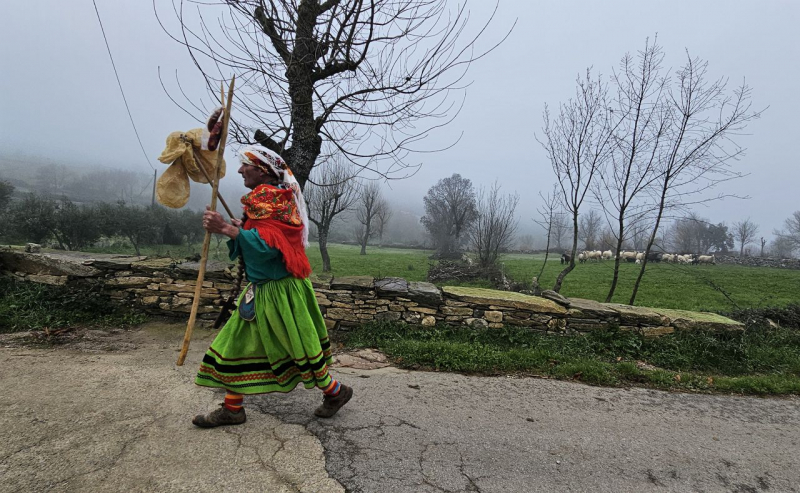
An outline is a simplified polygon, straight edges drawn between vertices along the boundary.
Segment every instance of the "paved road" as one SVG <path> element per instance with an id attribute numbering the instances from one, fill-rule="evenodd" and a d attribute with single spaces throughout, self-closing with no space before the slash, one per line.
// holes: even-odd
<path id="1" fill-rule="evenodd" d="M 128 333 L 108 336 L 117 351 L 92 353 L 74 345 L 67 349 L 0 348 L 0 410 L 0 491 L 241 491 L 464 492 L 593 491 L 786 492 L 800 489 L 800 399 L 766 399 L 666 393 L 641 389 L 606 389 L 542 379 L 491 378 L 396 370 L 338 370 L 342 380 L 354 387 L 356 396 L 338 416 L 329 422 L 310 417 L 321 396 L 316 392 L 299 390 L 285 396 L 261 396 L 248 399 L 248 424 L 224 430 L 195 430 L 187 421 L 193 412 L 210 408 L 219 396 L 191 385 L 195 365 L 173 368 L 175 342 L 180 340 L 179 327 L 158 334 Z M 196 361 L 207 341 L 196 341 L 188 361 Z"/>

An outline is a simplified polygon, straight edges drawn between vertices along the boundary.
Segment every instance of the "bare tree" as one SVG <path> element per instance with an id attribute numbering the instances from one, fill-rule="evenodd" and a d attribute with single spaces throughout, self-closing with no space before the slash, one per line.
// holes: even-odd
<path id="1" fill-rule="evenodd" d="M 376 220 L 376 230 L 379 240 L 379 244 L 383 245 L 383 238 L 385 230 L 393 214 L 391 207 L 385 199 L 381 198 L 377 205 Z"/>
<path id="2" fill-rule="evenodd" d="M 541 293 L 540 281 L 548 260 L 554 223 L 557 215 L 556 211 L 559 205 L 559 186 L 554 184 L 552 191 L 545 196 L 539 191 L 539 195 L 542 200 L 542 205 L 537 208 L 539 218 L 533 220 L 546 231 L 546 238 L 545 257 L 539 272 L 532 280 L 532 289 L 535 295 Z"/>
<path id="3" fill-rule="evenodd" d="M 782 259 L 792 257 L 797 248 L 796 248 L 791 240 L 785 236 L 778 236 L 770 243 L 769 253 L 771 257 Z"/>
<path id="4" fill-rule="evenodd" d="M 750 220 L 750 218 L 745 219 L 745 220 L 737 222 L 733 224 L 733 234 L 736 241 L 739 242 L 740 248 L 740 257 L 744 256 L 744 251 L 746 246 L 754 241 L 758 232 L 758 226 Z"/>
<path id="5" fill-rule="evenodd" d="M 760 251 L 759 256 L 763 258 L 765 253 L 765 249 L 767 242 L 767 241 L 763 236 L 761 237 L 760 238 Z"/>
<path id="6" fill-rule="evenodd" d="M 606 86 L 598 79 L 593 79 L 588 68 L 584 77 L 578 77 L 575 98 L 559 106 L 559 113 L 551 120 L 549 109 L 545 107 L 544 120 L 544 140 L 540 141 L 546 152 L 561 189 L 560 197 L 562 205 L 571 218 L 572 232 L 571 263 L 558 275 L 553 289 L 558 292 L 561 288 L 564 278 L 574 269 L 578 243 L 580 209 L 597 176 L 601 171 L 610 155 L 610 143 L 613 129 L 607 114 Z M 568 227 L 567 218 L 555 219 L 553 230 L 556 234 L 558 248 L 562 248 L 561 241 L 562 225 Z"/>
<path id="7" fill-rule="evenodd" d="M 318 180 L 310 180 L 304 193 L 308 206 L 309 219 L 317 226 L 317 239 L 323 263 L 323 272 L 331 272 L 331 263 L 327 248 L 328 241 L 331 225 L 335 217 L 351 208 L 358 197 L 357 191 L 354 185 L 352 168 L 339 159 L 321 168 Z"/>
<path id="8" fill-rule="evenodd" d="M 728 232 L 728 228 L 724 223 L 712 224 L 706 219 L 700 217 L 695 213 L 690 213 L 687 217 L 676 220 L 672 227 L 671 240 L 671 249 L 678 253 L 688 253 L 703 254 L 713 252 L 727 253 L 733 246 L 733 235 Z"/>
<path id="9" fill-rule="evenodd" d="M 800 210 L 794 212 L 790 217 L 785 220 L 783 230 L 774 231 L 774 235 L 777 237 L 774 241 L 782 252 L 788 251 L 790 255 L 795 250 L 800 249 Z"/>
<path id="10" fill-rule="evenodd" d="M 626 229 L 627 223 L 641 221 L 648 211 L 641 198 L 657 176 L 657 165 L 663 140 L 666 134 L 667 120 L 663 102 L 667 80 L 660 74 L 663 55 L 661 48 L 655 43 L 651 44 L 648 39 L 644 49 L 635 56 L 627 54 L 622 58 L 619 69 L 612 78 L 615 94 L 612 110 L 616 120 L 611 165 L 600 173 L 600 179 L 595 189 L 596 199 L 602 206 L 616 239 L 612 282 L 605 301 L 610 302 L 618 284 L 620 260 L 619 252 L 629 233 Z"/>
<path id="11" fill-rule="evenodd" d="M 473 37 L 463 39 L 469 15 L 465 1 L 451 13 L 446 0 L 374 0 L 369 2 L 333 0 L 222 0 L 190 3 L 197 7 L 197 15 L 184 11 L 184 0 L 173 0 L 173 7 L 181 26 L 180 32 L 167 34 L 187 48 L 190 56 L 204 76 L 214 102 L 220 79 L 235 73 L 238 87 L 231 133 L 239 143 L 259 143 L 283 155 L 303 187 L 323 149 L 323 142 L 352 162 L 387 177 L 404 177 L 413 171 L 406 162 L 407 153 L 422 150 L 416 146 L 433 129 L 451 121 L 459 111 L 453 97 L 463 93 L 463 79 L 470 64 L 494 49 L 502 40 L 485 50 L 478 49 L 477 42 L 491 19 Z M 202 121 L 208 111 L 196 105 L 191 113 Z M 367 142 L 378 146 L 365 151 Z"/>
<path id="12" fill-rule="evenodd" d="M 468 228 L 476 218 L 478 213 L 476 206 L 474 187 L 469 179 L 463 178 L 457 173 L 451 176 L 440 180 L 430 188 L 424 198 L 425 215 L 421 218 L 421 222 L 431 236 L 438 255 L 444 257 L 450 257 L 457 256 L 463 242 L 464 236 Z"/>
<path id="13" fill-rule="evenodd" d="M 554 214 L 551 225 L 551 231 L 552 239 L 555 241 L 556 247 L 559 251 L 564 251 L 563 243 L 568 234 L 570 227 L 568 215 L 562 210 L 560 210 Z"/>
<path id="14" fill-rule="evenodd" d="M 501 186 L 496 182 L 489 188 L 480 188 L 476 196 L 477 217 L 469 229 L 468 233 L 480 267 L 487 269 L 495 266 L 499 253 L 509 248 L 511 244 L 518 224 L 515 213 L 520 197 L 516 194 L 501 195 Z"/>
<path id="15" fill-rule="evenodd" d="M 517 249 L 524 253 L 532 252 L 535 248 L 535 239 L 533 235 L 529 234 L 525 234 L 518 237 L 517 242 Z"/>
<path id="16" fill-rule="evenodd" d="M 596 210 L 591 209 L 588 214 L 583 214 L 580 216 L 579 227 L 579 238 L 584 244 L 584 248 L 587 250 L 593 250 L 597 249 L 597 245 L 598 237 L 602 228 L 602 217 Z"/>
<path id="17" fill-rule="evenodd" d="M 383 200 L 379 183 L 375 181 L 371 181 L 362 187 L 357 201 L 356 212 L 356 218 L 358 222 L 357 231 L 358 239 L 361 246 L 360 255 L 366 255 L 366 249 L 368 240 L 376 233 L 376 228 L 377 216 Z"/>
<path id="18" fill-rule="evenodd" d="M 677 73 L 675 84 L 671 86 L 664 104 L 667 122 L 666 137 L 658 164 L 658 178 L 652 190 L 655 206 L 655 216 L 643 263 L 634 286 L 629 303 L 633 305 L 647 265 L 647 257 L 654 243 L 662 220 L 666 211 L 686 208 L 697 203 L 721 198 L 725 195 L 708 198 L 706 192 L 715 186 L 742 175 L 733 171 L 731 166 L 745 151 L 733 139 L 751 120 L 760 117 L 761 112 L 751 111 L 750 88 L 744 84 L 729 92 L 726 79 L 708 80 L 706 62 L 687 54 L 687 61 Z M 717 225 L 718 234 L 723 225 Z M 722 247 L 728 246 L 726 242 L 722 242 Z"/>

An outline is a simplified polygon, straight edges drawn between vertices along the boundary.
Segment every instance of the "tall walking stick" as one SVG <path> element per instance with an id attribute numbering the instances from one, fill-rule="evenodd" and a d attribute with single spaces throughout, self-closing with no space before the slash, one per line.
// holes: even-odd
<path id="1" fill-rule="evenodd" d="M 190 342 L 196 319 L 206 268 L 211 237 L 211 233 L 206 231 L 202 247 L 201 256 L 194 296 L 189 319 L 183 341 L 182 346 L 177 362 L 177 366 L 182 366 L 188 352 Z M 210 210 L 215 211 L 217 203 L 221 164 L 223 159 L 227 137 L 235 80 L 235 75 L 231 80 L 228 91 L 226 105 L 223 117 L 223 128 L 218 149 L 216 165 L 213 172 L 212 191 Z M 225 101 L 224 87 L 221 82 L 221 93 L 220 102 Z"/>

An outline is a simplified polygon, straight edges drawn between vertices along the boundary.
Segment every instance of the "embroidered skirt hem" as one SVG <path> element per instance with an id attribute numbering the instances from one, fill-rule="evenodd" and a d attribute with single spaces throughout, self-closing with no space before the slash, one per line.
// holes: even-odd
<path id="1" fill-rule="evenodd" d="M 238 311 L 234 311 L 229 321 L 221 330 L 205 354 L 195 381 L 197 385 L 224 389 L 243 394 L 254 394 L 278 392 L 287 393 L 302 383 L 305 388 L 326 388 L 332 380 L 327 368 L 332 360 L 330 343 L 323 317 L 319 308 L 309 279 L 287 278 L 258 285 L 256 289 L 256 318 L 249 322 L 239 317 Z"/>

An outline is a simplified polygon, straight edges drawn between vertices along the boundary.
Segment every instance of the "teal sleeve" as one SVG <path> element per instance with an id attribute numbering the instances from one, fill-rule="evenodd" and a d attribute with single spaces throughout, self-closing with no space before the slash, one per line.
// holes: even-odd
<path id="1" fill-rule="evenodd" d="M 229 257 L 231 261 L 235 261 L 240 255 L 243 256 L 246 264 L 252 261 L 257 262 L 261 262 L 272 259 L 278 256 L 279 250 L 270 247 L 262 240 L 255 229 L 249 230 L 239 229 L 239 234 L 236 239 L 232 239 L 227 242 L 229 250 Z"/>

